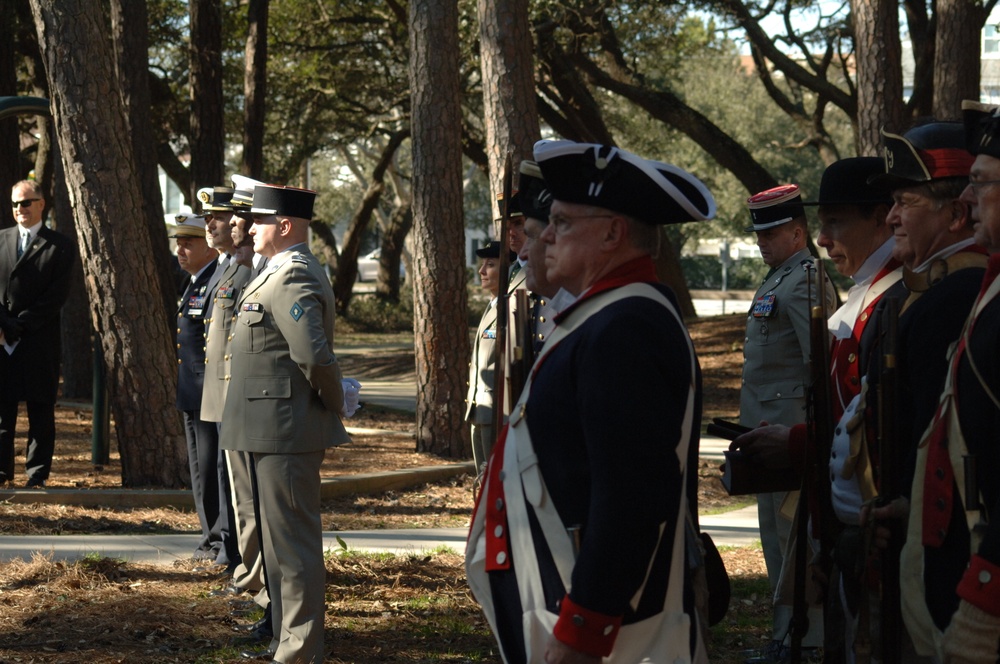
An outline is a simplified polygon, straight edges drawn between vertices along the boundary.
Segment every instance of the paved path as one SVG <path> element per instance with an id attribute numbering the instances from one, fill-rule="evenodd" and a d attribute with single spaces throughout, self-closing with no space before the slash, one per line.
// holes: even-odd
<path id="1" fill-rule="evenodd" d="M 29 559 L 33 552 L 50 553 L 57 559 L 76 559 L 93 553 L 139 562 L 168 564 L 191 556 L 199 536 L 195 534 L 174 534 L 170 535 L 147 535 L 0 536 L 0 561 L 15 558 Z M 444 528 L 333 532 L 324 533 L 324 548 L 336 551 L 342 548 L 338 538 L 351 550 L 415 554 L 445 547 L 464 553 L 466 528 Z M 436 479 L 441 472 L 469 472 L 468 464 L 453 464 L 448 470 L 438 467 L 343 478 L 324 487 L 326 492 L 349 493 L 399 487 Z M 746 546 L 759 541 L 756 505 L 723 514 L 700 517 L 702 529 L 708 532 L 718 546 Z M 412 380 L 367 380 L 363 381 L 362 401 L 402 409 L 415 410 L 415 386 Z M 48 502 L 69 502 L 70 494 L 89 494 L 70 490 L 20 491 L 0 492 L 0 499 L 23 501 L 48 498 Z M 721 462 L 729 441 L 713 437 L 702 437 L 699 456 Z M 165 505 L 181 499 L 176 494 L 189 499 L 190 492 L 163 492 Z M 357 348 L 347 352 L 365 352 L 373 349 Z M 133 497 L 136 492 L 126 492 Z"/>

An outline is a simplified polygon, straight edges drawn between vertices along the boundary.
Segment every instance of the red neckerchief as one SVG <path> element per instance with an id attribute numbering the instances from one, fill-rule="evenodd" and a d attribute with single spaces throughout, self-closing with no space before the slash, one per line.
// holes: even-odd
<path id="1" fill-rule="evenodd" d="M 882 295 L 879 295 L 860 313 L 854 324 L 851 336 L 834 340 L 831 349 L 831 384 L 833 391 L 833 413 L 835 422 L 839 420 L 850 401 L 859 393 L 861 388 L 860 381 L 861 372 L 859 367 L 860 341 L 865 328 L 871 318 L 873 312 Z M 870 288 L 902 265 L 897 259 L 890 259 L 886 265 L 878 272 L 869 287 Z"/>
<path id="2" fill-rule="evenodd" d="M 922 522 L 921 536 L 924 546 L 936 548 L 943 544 L 949 528 L 952 514 L 954 479 L 954 472 L 949 453 L 948 429 L 951 411 L 941 404 L 936 411 L 929 440 L 925 468 Z M 958 410 L 957 375 L 962 355 L 966 349 L 976 321 L 974 317 L 969 323 L 959 341 L 949 367 L 953 383 L 954 411 Z M 1000 273 L 1000 254 L 994 254 L 990 257 L 979 295 L 973 307 L 973 313 L 981 298 Z"/>
<path id="3" fill-rule="evenodd" d="M 653 259 L 648 256 L 641 256 L 625 263 L 612 270 L 594 283 L 571 305 L 566 309 L 558 314 L 554 319 L 557 324 L 562 320 L 582 302 L 600 293 L 633 283 L 640 282 L 656 283 L 658 280 Z"/>

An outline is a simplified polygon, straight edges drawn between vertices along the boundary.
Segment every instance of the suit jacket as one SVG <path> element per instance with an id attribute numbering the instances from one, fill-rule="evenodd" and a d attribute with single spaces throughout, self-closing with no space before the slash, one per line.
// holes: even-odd
<path id="1" fill-rule="evenodd" d="M 497 310 L 495 303 L 488 306 L 481 319 L 473 346 L 472 359 L 469 365 L 469 374 L 465 418 L 477 424 L 490 424 L 493 420 L 493 396 L 496 354 Z"/>
<path id="2" fill-rule="evenodd" d="M 222 448 L 257 453 L 295 453 L 312 452 L 350 442 L 340 417 L 343 406 L 342 374 L 333 351 L 335 303 L 329 280 L 315 257 L 305 249 L 283 251 L 272 258 L 264 272 L 248 284 L 239 300 L 237 318 L 233 331 L 230 390 L 223 410 Z"/>
<path id="3" fill-rule="evenodd" d="M 195 411 L 200 410 L 205 370 L 205 316 L 209 301 L 208 285 L 217 267 L 217 263 L 213 262 L 204 268 L 187 287 L 182 297 L 177 314 L 178 322 L 176 336 L 178 367 L 178 376 L 176 406 L 181 411 Z"/>
<path id="4" fill-rule="evenodd" d="M 205 319 L 205 379 L 202 392 L 201 411 L 200 416 L 202 420 L 213 422 L 221 422 L 231 373 L 230 337 L 236 317 L 236 303 L 243 289 L 250 280 L 250 269 L 232 260 L 219 275 L 215 289 L 210 291 L 209 317 Z"/>
<path id="5" fill-rule="evenodd" d="M 0 324 L 8 343 L 21 340 L 11 356 L 0 348 L 0 401 L 34 401 L 54 403 L 57 394 L 60 364 L 60 311 L 67 297 L 70 285 L 70 273 L 77 251 L 71 239 L 43 225 L 21 258 L 17 258 L 17 247 L 20 238 L 18 226 L 0 230 Z"/>
<path id="6" fill-rule="evenodd" d="M 810 379 L 810 309 L 806 265 L 812 265 L 814 261 L 808 250 L 803 249 L 790 257 L 767 277 L 757 292 L 748 314 L 744 347 L 744 363 L 740 399 L 740 423 L 755 428 L 762 420 L 774 424 L 794 425 L 805 421 L 806 389 Z M 828 308 L 832 312 L 833 286 L 828 282 L 826 294 Z"/>

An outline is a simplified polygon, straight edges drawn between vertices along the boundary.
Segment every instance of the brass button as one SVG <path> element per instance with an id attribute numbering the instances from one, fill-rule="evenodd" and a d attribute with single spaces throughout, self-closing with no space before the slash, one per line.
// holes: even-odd
<path id="1" fill-rule="evenodd" d="M 506 561 L 507 556 L 505 551 L 499 551 L 496 556 L 496 560 L 497 564 L 503 565 Z"/>
<path id="2" fill-rule="evenodd" d="M 848 361 L 852 363 L 856 361 L 856 354 L 852 352 L 848 356 Z"/>
<path id="3" fill-rule="evenodd" d="M 500 524 L 496 525 L 496 526 L 494 530 L 494 536 L 498 538 L 500 538 L 503 536 L 504 532 L 503 526 Z"/>

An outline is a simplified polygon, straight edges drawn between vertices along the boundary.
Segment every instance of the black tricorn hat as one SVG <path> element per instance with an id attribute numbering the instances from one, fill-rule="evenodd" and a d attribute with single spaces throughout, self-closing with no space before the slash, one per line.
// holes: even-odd
<path id="1" fill-rule="evenodd" d="M 518 191 L 514 190 L 512 193 L 508 211 L 509 217 L 515 217 L 524 216 L 520 206 L 520 198 L 518 195 Z M 504 197 L 502 193 L 497 194 L 497 220 L 499 221 L 503 213 Z"/>
<path id="2" fill-rule="evenodd" d="M 805 206 L 850 205 L 865 205 L 892 204 L 892 199 L 887 188 L 874 181 L 874 177 L 884 175 L 884 160 L 878 157 L 852 157 L 839 160 L 826 168 L 822 176 L 817 200 L 804 202 Z"/>
<path id="3" fill-rule="evenodd" d="M 257 184 L 254 189 L 251 213 L 262 215 L 276 215 L 311 220 L 313 215 L 313 208 L 317 192 L 310 190 L 266 184 Z"/>
<path id="4" fill-rule="evenodd" d="M 541 171 L 537 163 L 533 161 L 525 160 L 519 165 L 519 188 L 516 196 L 520 210 L 527 217 L 547 221 L 552 200 L 552 196 L 546 187 Z"/>
<path id="5" fill-rule="evenodd" d="M 221 211 L 230 212 L 233 208 L 232 198 L 235 191 L 232 187 L 217 186 L 199 189 L 196 196 L 201 203 L 203 211 Z"/>
<path id="6" fill-rule="evenodd" d="M 499 258 L 501 249 L 501 241 L 493 240 L 487 244 L 476 250 L 476 255 L 481 258 Z M 509 252 L 509 257 L 511 261 L 515 260 L 518 256 L 512 251 Z"/>
<path id="7" fill-rule="evenodd" d="M 758 232 L 779 226 L 805 215 L 801 197 L 798 186 L 794 184 L 787 184 L 768 189 L 746 199 L 752 220 L 752 225 L 744 229 L 745 232 Z"/>
<path id="8" fill-rule="evenodd" d="M 881 130 L 883 138 L 884 172 L 872 178 L 872 182 L 879 182 L 890 188 L 910 187 L 920 183 L 948 177 L 968 177 L 974 157 L 966 148 L 965 129 L 963 124 L 958 122 L 932 122 L 911 129 L 901 136 Z"/>
<path id="9" fill-rule="evenodd" d="M 714 199 L 703 183 L 689 173 L 673 165 L 648 160 L 618 148 L 604 145 L 545 140 L 535 143 L 534 155 L 553 199 L 584 205 L 592 205 L 630 216 L 650 225 L 667 224 L 710 219 L 715 215 L 716 207 Z"/>
<path id="10" fill-rule="evenodd" d="M 977 101 L 963 100 L 962 105 L 966 142 L 966 149 L 973 155 L 981 154 L 1000 159 L 1000 107 L 993 104 L 983 104 Z"/>

